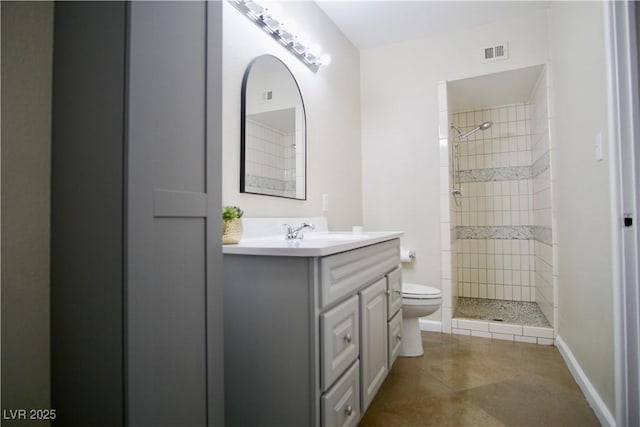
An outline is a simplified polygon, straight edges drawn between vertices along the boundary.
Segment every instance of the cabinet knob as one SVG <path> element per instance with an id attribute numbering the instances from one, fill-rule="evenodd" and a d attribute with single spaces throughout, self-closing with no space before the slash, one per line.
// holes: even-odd
<path id="1" fill-rule="evenodd" d="M 397 340 L 397 341 L 401 341 L 402 338 L 400 334 L 399 334 L 396 336 Z"/>
<path id="2" fill-rule="evenodd" d="M 352 338 L 351 334 L 347 334 L 344 338 L 345 342 L 350 343 L 352 342 Z"/>
<path id="3" fill-rule="evenodd" d="M 390 296 L 391 294 L 391 290 L 386 290 L 386 292 L 385 292 L 387 296 Z"/>
<path id="4" fill-rule="evenodd" d="M 352 405 L 351 407 L 350 405 L 345 408 L 345 413 L 347 416 L 351 416 L 353 414 L 353 410 Z"/>

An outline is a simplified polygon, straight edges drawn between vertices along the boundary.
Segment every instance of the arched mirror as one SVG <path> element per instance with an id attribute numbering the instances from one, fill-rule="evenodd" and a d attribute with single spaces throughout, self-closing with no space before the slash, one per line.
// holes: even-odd
<path id="1" fill-rule="evenodd" d="M 272 55 L 263 55 L 253 60 L 248 66 L 243 79 L 241 111 L 241 145 L 240 192 L 306 200 L 306 117 L 302 97 L 297 82 L 288 68 L 282 61 Z"/>

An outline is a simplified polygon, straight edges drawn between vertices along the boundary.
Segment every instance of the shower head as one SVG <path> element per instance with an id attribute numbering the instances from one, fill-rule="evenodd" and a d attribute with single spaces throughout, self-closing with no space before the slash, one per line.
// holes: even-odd
<path id="1" fill-rule="evenodd" d="M 461 140 L 466 138 L 473 134 L 479 130 L 485 131 L 486 130 L 490 128 L 493 124 L 491 121 L 485 121 L 477 127 L 464 133 L 459 129 L 456 127 L 452 125 L 452 126 L 458 133 L 458 139 Z"/>
<path id="2" fill-rule="evenodd" d="M 490 121 L 485 121 L 479 126 L 480 130 L 484 130 L 483 131 L 488 129 L 494 124 Z"/>

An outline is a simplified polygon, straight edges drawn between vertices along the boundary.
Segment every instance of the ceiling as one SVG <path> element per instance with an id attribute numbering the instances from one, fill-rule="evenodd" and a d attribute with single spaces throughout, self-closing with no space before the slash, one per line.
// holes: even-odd
<path id="1" fill-rule="evenodd" d="M 529 67 L 453 81 L 449 81 L 447 85 L 449 100 L 449 112 L 460 112 L 480 110 L 489 107 L 525 102 L 530 99 L 534 88 L 544 69 L 543 64 Z"/>
<path id="2" fill-rule="evenodd" d="M 373 48 L 392 43 L 436 36 L 451 32 L 525 15 L 548 7 L 548 1 L 443 1 L 345 0 L 339 1 L 329 0 L 315 0 L 319 6 L 358 49 Z"/>

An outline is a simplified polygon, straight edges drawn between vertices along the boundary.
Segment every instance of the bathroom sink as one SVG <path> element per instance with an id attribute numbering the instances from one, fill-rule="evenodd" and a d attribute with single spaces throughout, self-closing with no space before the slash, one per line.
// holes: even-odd
<path id="1" fill-rule="evenodd" d="M 344 232 L 346 233 L 305 233 L 303 239 L 309 241 L 317 241 L 315 240 L 324 241 L 349 241 L 366 239 L 370 237 L 365 234 L 356 234 L 350 233 Z"/>
<path id="2" fill-rule="evenodd" d="M 328 230 L 327 218 L 321 217 L 274 217 L 272 218 L 243 218 L 244 235 L 238 244 L 223 245 L 223 253 L 230 255 L 292 256 L 293 257 L 310 257 L 325 256 L 352 250 L 401 237 L 403 232 L 395 232 L 367 231 L 366 233 L 334 232 Z M 303 239 L 286 239 L 286 229 L 283 224 L 301 225 L 305 223 L 314 224 L 315 230 L 303 229 Z"/>

